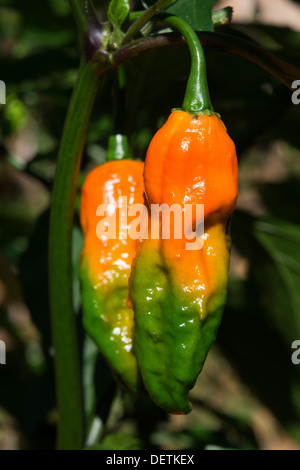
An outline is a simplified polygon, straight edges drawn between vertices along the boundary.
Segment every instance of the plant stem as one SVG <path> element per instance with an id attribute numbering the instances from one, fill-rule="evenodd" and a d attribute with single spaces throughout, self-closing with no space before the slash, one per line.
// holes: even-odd
<path id="1" fill-rule="evenodd" d="M 206 62 L 202 46 L 197 35 L 190 25 L 178 17 L 166 14 L 160 14 L 159 16 L 165 23 L 179 31 L 184 37 L 189 48 L 191 57 L 191 67 L 185 94 L 182 108 L 186 111 L 193 115 L 198 115 L 204 112 L 213 112 L 213 108 L 210 99 L 206 73 Z"/>
<path id="2" fill-rule="evenodd" d="M 114 72 L 113 95 L 113 124 L 112 135 L 120 134 L 124 134 L 124 124 L 126 121 L 126 117 L 125 113 L 126 107 L 126 103 L 125 72 L 122 63 Z"/>
<path id="3" fill-rule="evenodd" d="M 75 21 L 81 52 L 81 57 L 90 52 L 87 50 L 92 47 L 100 47 L 100 40 L 101 26 L 97 18 L 95 10 L 93 4 L 91 0 L 69 0 Z"/>
<path id="4" fill-rule="evenodd" d="M 71 258 L 74 203 L 81 160 L 89 119 L 101 75 L 94 63 L 82 63 L 80 67 L 77 80 L 70 103 L 59 153 L 52 199 L 49 248 L 49 264 L 50 286 L 51 312 L 58 408 L 59 412 L 58 441 L 58 448 L 65 450 L 82 448 L 83 440 L 83 425 L 82 394 L 79 363 L 79 356 L 76 333 L 75 318 L 72 295 L 72 265 Z"/>
<path id="5" fill-rule="evenodd" d="M 106 161 L 109 161 L 125 159 L 133 159 L 129 144 L 124 127 L 126 120 L 126 92 L 125 87 L 126 79 L 123 65 L 120 65 L 115 72 L 114 93 L 114 121 L 112 134 L 109 138 L 108 144 L 108 148 L 106 157 Z"/>
<path id="6" fill-rule="evenodd" d="M 110 161 L 126 159 L 133 159 L 133 158 L 129 145 L 127 137 L 123 134 L 114 134 L 116 135 L 111 135 L 109 138 L 108 149 L 106 159 L 106 161 Z"/>
<path id="7" fill-rule="evenodd" d="M 233 8 L 231 7 L 225 7 L 225 8 L 212 12 L 212 21 L 214 26 L 218 26 L 231 23 L 233 12 Z"/>
<path id="8" fill-rule="evenodd" d="M 137 18 L 125 34 L 122 40 L 122 45 L 127 44 L 142 28 L 152 17 L 160 11 L 166 8 L 170 4 L 172 0 L 158 0 L 157 2 L 146 10 L 140 15 Z"/>
<path id="9" fill-rule="evenodd" d="M 212 22 L 214 26 L 218 26 L 230 23 L 232 19 L 233 9 L 232 7 L 225 7 L 225 8 L 218 10 L 212 12 Z M 142 11 L 135 11 L 130 13 L 129 14 L 129 21 L 134 22 L 132 21 L 136 21 L 139 18 L 146 12 Z"/>
<path id="10" fill-rule="evenodd" d="M 191 67 L 185 95 L 183 103 L 183 109 L 193 115 L 198 115 L 201 113 L 206 112 L 210 113 L 214 111 L 211 102 L 207 83 L 206 68 L 206 62 L 203 49 L 196 33 L 191 26 L 179 17 L 165 13 L 157 13 L 154 19 L 161 20 L 173 28 L 177 29 L 185 39 L 190 51 L 191 57 Z M 145 16 L 151 10 L 149 9 L 138 18 L 135 21 L 124 37 L 122 43 L 126 43 L 145 23 Z M 153 14 L 147 18 L 147 21 L 155 15 Z"/>
<path id="11" fill-rule="evenodd" d="M 228 35 L 210 32 L 197 32 L 197 36 L 203 45 L 211 47 L 219 51 L 234 54 L 252 62 L 268 72 L 276 78 L 293 92 L 292 82 L 300 78 L 300 69 L 281 59 L 273 54 L 250 42 L 243 39 Z M 117 66 L 141 53 L 160 47 L 182 44 L 186 42 L 182 35 L 172 31 L 172 33 L 166 33 L 141 39 L 125 46 L 113 53 L 112 58 L 112 65 Z"/>
<path id="12" fill-rule="evenodd" d="M 80 48 L 81 61 L 76 82 L 70 102 L 59 152 L 52 198 L 49 240 L 49 281 L 51 316 L 58 411 L 58 448 L 62 450 L 81 449 L 83 444 L 83 407 L 78 345 L 76 330 L 75 313 L 73 307 L 72 242 L 72 233 L 74 206 L 82 153 L 91 111 L 102 74 L 108 68 L 107 55 L 101 48 L 101 26 L 98 21 L 91 0 L 69 0 L 76 24 Z"/>

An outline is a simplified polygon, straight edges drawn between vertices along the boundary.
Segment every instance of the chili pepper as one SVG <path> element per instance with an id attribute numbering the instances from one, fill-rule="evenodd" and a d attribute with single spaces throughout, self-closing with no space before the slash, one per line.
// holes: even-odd
<path id="1" fill-rule="evenodd" d="M 149 394 L 156 403 L 167 411 L 173 413 L 187 413 L 192 410 L 187 396 L 202 369 L 207 354 L 216 337 L 226 299 L 229 263 L 227 221 L 234 209 L 236 203 L 238 174 L 235 148 L 219 116 L 212 109 L 207 87 L 203 52 L 196 35 L 187 25 L 182 26 L 182 20 L 172 18 L 167 21 L 175 27 L 179 26 L 192 50 L 192 67 L 182 110 L 174 110 L 164 125 L 154 136 L 148 149 L 144 172 L 145 192 L 149 208 L 154 204 L 171 206 L 178 203 L 185 214 L 184 204 L 204 204 L 204 232 L 201 238 L 203 246 L 196 251 L 186 249 L 188 238 L 185 233 L 177 240 L 173 229 L 170 233 L 170 238 L 150 239 L 144 241 L 135 259 L 130 278 L 130 297 L 135 313 L 135 349 L 144 382 Z M 196 227 L 202 221 L 194 215 L 192 219 L 192 228 Z"/>
<path id="2" fill-rule="evenodd" d="M 84 237 L 84 242 L 81 256 L 80 275 L 82 290 L 83 318 L 84 327 L 110 365 L 115 376 L 125 386 L 133 392 L 141 390 L 142 384 L 133 346 L 133 310 L 126 305 L 128 295 L 128 280 L 132 261 L 138 242 L 127 235 L 133 218 L 128 216 L 127 221 L 124 215 L 127 210 L 127 204 L 143 203 L 143 162 L 125 159 L 120 161 L 113 161 L 113 157 L 120 158 L 128 157 L 127 141 L 123 136 L 115 135 L 110 140 L 108 159 L 112 161 L 107 162 L 90 172 L 87 176 L 82 189 L 80 213 L 80 219 Z M 108 230 L 116 230 L 115 237 L 112 232 L 109 237 L 104 230 L 105 221 L 108 221 Z M 107 208 L 101 204 L 108 204 Z M 117 223 L 114 227 L 114 219 Z"/>
<path id="3" fill-rule="evenodd" d="M 130 279 L 130 293 L 135 312 L 135 348 L 145 385 L 149 394 L 156 403 L 168 412 L 177 414 L 191 412 L 191 407 L 188 401 L 188 393 L 193 386 L 202 368 L 209 349 L 214 340 L 221 319 L 226 295 L 229 258 L 223 224 L 216 224 L 205 232 L 205 243 L 196 258 L 194 251 L 186 251 L 184 246 L 177 241 L 168 240 L 167 250 L 162 249 L 160 240 L 145 240 L 135 261 Z"/>
<path id="4" fill-rule="evenodd" d="M 175 203 L 184 204 L 204 204 L 204 219 L 225 220 L 231 213 L 237 197 L 237 171 L 235 147 L 227 132 L 224 124 L 217 115 L 201 115 L 195 118 L 187 112 L 179 111 L 173 111 L 166 122 L 153 138 L 148 149 L 144 173 L 145 190 L 149 204 L 160 204 L 164 203 L 170 206 Z"/>

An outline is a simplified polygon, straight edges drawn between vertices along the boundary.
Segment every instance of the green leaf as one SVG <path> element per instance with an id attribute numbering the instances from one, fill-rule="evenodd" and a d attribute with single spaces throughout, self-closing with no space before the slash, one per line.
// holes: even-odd
<path id="1" fill-rule="evenodd" d="M 254 228 L 254 235 L 266 251 L 277 273 L 279 282 L 275 284 L 271 284 L 273 277 L 268 278 L 269 287 L 273 288 L 274 296 L 268 298 L 268 303 L 271 304 L 273 315 L 279 329 L 281 329 L 289 345 L 300 333 L 300 316 L 299 318 L 300 304 L 300 230 L 299 226 L 277 220 L 260 220 L 255 223 Z M 281 298 L 276 294 L 281 291 Z"/>
<path id="2" fill-rule="evenodd" d="M 107 15 L 110 22 L 113 26 L 115 28 L 113 29 L 118 28 L 122 25 L 126 18 L 129 12 L 130 8 L 130 4 L 129 0 L 111 0 L 108 9 Z"/>
<path id="3" fill-rule="evenodd" d="M 294 338 L 300 335 L 300 319 L 299 315 L 300 307 L 300 229 L 298 225 L 275 218 L 268 217 L 257 219 L 237 211 L 233 219 L 233 230 L 236 222 L 239 227 L 238 232 L 233 238 L 238 249 L 250 261 L 249 281 L 254 282 L 257 288 L 260 304 L 266 318 L 272 327 L 280 336 L 282 341 L 289 350 Z"/>
<path id="4" fill-rule="evenodd" d="M 285 427 L 298 439 L 300 432 L 299 427 L 300 403 L 299 397 L 300 383 L 300 369 L 291 362 L 291 345 L 294 340 L 299 338 L 300 330 L 300 229 L 299 225 L 268 217 L 259 219 L 237 210 L 232 218 L 232 240 L 239 253 L 249 261 L 249 268 L 246 279 L 242 280 L 230 277 L 228 299 L 223 321 L 218 334 L 218 343 L 231 361 L 242 379 Z"/>
<path id="5" fill-rule="evenodd" d="M 212 9 L 216 2 L 216 0 L 178 0 L 169 6 L 166 11 L 175 15 L 179 17 L 185 21 L 196 31 L 212 31 L 214 30 L 212 18 Z"/>

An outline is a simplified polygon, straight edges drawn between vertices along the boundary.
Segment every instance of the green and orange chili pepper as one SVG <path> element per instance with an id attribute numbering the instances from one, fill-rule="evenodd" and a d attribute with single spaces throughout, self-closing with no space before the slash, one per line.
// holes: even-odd
<path id="1" fill-rule="evenodd" d="M 127 305 L 128 291 L 128 280 L 132 262 L 139 240 L 133 240 L 128 235 L 132 218 L 121 218 L 122 212 L 127 211 L 127 204 L 143 203 L 143 162 L 128 159 L 128 146 L 126 138 L 120 135 L 115 135 L 110 138 L 107 162 L 90 172 L 87 176 L 82 189 L 80 216 L 81 225 L 84 236 L 84 243 L 81 256 L 80 275 L 82 289 L 83 321 L 86 330 L 108 362 L 115 376 L 125 387 L 134 392 L 141 390 L 141 380 L 133 346 L 133 339 L 134 317 L 132 309 Z M 109 236 L 105 234 L 105 221 L 110 217 L 117 222 L 116 227 L 106 227 L 115 230 L 115 236 Z"/>
<path id="2" fill-rule="evenodd" d="M 167 411 L 173 413 L 187 413 L 192 409 L 187 396 L 202 368 L 209 349 L 215 340 L 226 299 L 229 266 L 228 235 L 226 231 L 227 221 L 235 207 L 237 196 L 238 170 L 235 148 L 220 117 L 213 112 L 208 92 L 203 51 L 195 33 L 186 25 L 182 26 L 181 20 L 171 17 L 166 21 L 182 30 L 192 51 L 192 67 L 182 110 L 173 110 L 167 121 L 152 139 L 146 157 L 144 175 L 145 193 L 149 207 L 165 204 L 169 207 L 179 203 L 184 214 L 184 204 L 204 204 L 204 233 L 201 238 L 202 248 L 196 251 L 186 249 L 187 237 L 177 238 L 171 233 L 170 239 L 145 239 L 135 259 L 130 278 L 130 298 L 135 314 L 135 349 L 144 382 L 149 394 L 156 403 Z M 195 218 L 191 221 L 194 227 L 202 221 Z"/>

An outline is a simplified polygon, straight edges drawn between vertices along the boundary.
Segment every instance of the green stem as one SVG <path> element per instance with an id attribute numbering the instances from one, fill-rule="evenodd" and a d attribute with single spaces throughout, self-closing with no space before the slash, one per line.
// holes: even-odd
<path id="1" fill-rule="evenodd" d="M 208 46 L 219 52 L 224 52 L 230 54 L 234 54 L 252 62 L 273 76 L 293 92 L 292 83 L 300 77 L 300 69 L 256 45 L 239 37 L 210 32 L 197 32 L 197 36 L 203 45 Z M 185 39 L 179 34 L 175 32 L 171 32 L 147 37 L 131 43 L 114 52 L 111 58 L 111 62 L 113 66 L 117 66 L 144 52 L 152 50 L 156 48 L 174 45 L 185 44 Z"/>
<path id="2" fill-rule="evenodd" d="M 116 134 L 109 137 L 108 148 L 107 156 L 106 157 L 106 161 L 120 160 L 125 159 L 131 159 L 133 158 L 129 145 L 127 137 L 123 134 Z"/>
<path id="3" fill-rule="evenodd" d="M 54 351 L 58 408 L 59 413 L 58 434 L 58 448 L 65 450 L 82 448 L 83 438 L 83 424 L 82 395 L 79 362 L 79 356 L 72 296 L 72 264 L 71 260 L 72 242 L 72 232 L 74 205 L 82 153 L 90 115 L 101 76 L 94 63 L 82 63 L 80 67 L 77 80 L 70 103 L 59 153 L 52 199 L 49 248 L 49 265 L 51 314 Z"/>
<path id="4" fill-rule="evenodd" d="M 196 33 L 189 24 L 180 18 L 169 14 L 161 12 L 155 15 L 149 15 L 150 8 L 138 17 L 126 33 L 121 44 L 127 43 L 141 28 L 145 23 L 145 14 L 148 22 L 151 19 L 161 20 L 173 28 L 177 29 L 185 39 L 190 51 L 191 57 L 191 67 L 185 95 L 182 108 L 186 111 L 193 115 L 198 115 L 202 113 L 210 114 L 214 111 L 211 103 L 206 74 L 206 62 L 204 52 L 201 44 Z"/>
<path id="5" fill-rule="evenodd" d="M 231 7 L 225 7 L 225 8 L 212 12 L 212 21 L 214 26 L 218 26 L 231 23 L 233 12 L 233 8 Z"/>
<path id="6" fill-rule="evenodd" d="M 114 119 L 113 132 L 108 141 L 108 149 L 106 157 L 106 161 L 109 161 L 125 159 L 133 159 L 127 137 L 125 134 L 124 125 L 126 118 L 125 114 L 126 104 L 126 96 L 125 89 L 126 79 L 123 65 L 120 65 L 115 72 L 114 95 Z"/>
<path id="7" fill-rule="evenodd" d="M 233 8 L 231 7 L 225 7 L 225 8 L 218 10 L 212 12 L 212 22 L 214 26 L 218 26 L 231 23 L 233 12 Z M 130 22 L 134 22 L 135 21 L 142 16 L 145 12 L 143 11 L 133 11 L 135 12 L 130 12 L 128 18 Z"/>
<path id="8" fill-rule="evenodd" d="M 206 64 L 204 52 L 201 44 L 195 31 L 184 21 L 178 17 L 165 14 L 160 14 L 157 16 L 170 26 L 178 30 L 185 39 L 189 48 L 191 56 L 191 67 L 188 81 L 182 108 L 186 111 L 193 115 L 198 115 L 201 113 L 210 113 L 214 111 L 210 100 L 210 96 L 207 82 L 206 69 Z"/>
<path id="9" fill-rule="evenodd" d="M 113 96 L 114 102 L 114 106 L 113 127 L 112 134 L 125 134 L 124 129 L 124 124 L 126 120 L 125 110 L 126 108 L 126 104 L 125 73 L 123 65 L 120 65 L 114 72 Z"/>
<path id="10" fill-rule="evenodd" d="M 125 34 L 122 40 L 122 45 L 126 44 L 140 31 L 147 22 L 151 20 L 151 18 L 155 15 L 160 11 L 164 9 L 170 4 L 172 0 L 158 0 L 155 4 L 150 7 L 140 15 L 137 18 Z"/>

